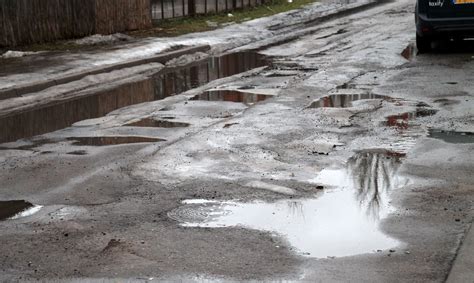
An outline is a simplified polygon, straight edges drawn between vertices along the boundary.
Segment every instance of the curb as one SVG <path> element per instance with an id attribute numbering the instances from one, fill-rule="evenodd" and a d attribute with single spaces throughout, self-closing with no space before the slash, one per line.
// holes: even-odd
<path id="1" fill-rule="evenodd" d="M 160 54 L 150 57 L 140 59 L 132 60 L 96 68 L 82 72 L 59 77 L 52 79 L 42 81 L 2 90 L 0 92 L 0 100 L 2 100 L 21 96 L 28 93 L 37 92 L 41 91 L 50 87 L 67 83 L 81 79 L 89 75 L 94 75 L 102 73 L 109 72 L 120 69 L 127 68 L 152 63 L 161 63 L 163 64 L 170 60 L 181 56 L 198 52 L 204 52 L 210 50 L 210 45 L 203 45 L 201 46 L 194 46 Z"/>

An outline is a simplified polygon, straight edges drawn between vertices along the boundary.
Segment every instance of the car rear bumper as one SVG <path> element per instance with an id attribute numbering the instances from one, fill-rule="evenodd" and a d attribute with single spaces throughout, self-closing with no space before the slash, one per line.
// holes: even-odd
<path id="1" fill-rule="evenodd" d="M 474 37 L 474 18 L 429 18 L 423 14 L 418 14 L 416 23 L 417 31 L 418 35 L 425 37 L 425 36 L 434 37 Z"/>

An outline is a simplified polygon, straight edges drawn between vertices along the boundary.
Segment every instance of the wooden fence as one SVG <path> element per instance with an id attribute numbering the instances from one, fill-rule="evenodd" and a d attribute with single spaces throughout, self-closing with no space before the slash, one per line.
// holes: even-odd
<path id="1" fill-rule="evenodd" d="M 107 34 L 151 27 L 150 0 L 0 0 L 0 46 L 12 46 L 35 43 L 39 43 L 62 39 L 76 38 L 91 35 L 96 33 Z"/>

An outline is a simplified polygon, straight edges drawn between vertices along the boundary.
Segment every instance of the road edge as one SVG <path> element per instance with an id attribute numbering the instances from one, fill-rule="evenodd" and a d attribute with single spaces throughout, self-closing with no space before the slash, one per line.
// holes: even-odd
<path id="1" fill-rule="evenodd" d="M 84 71 L 32 83 L 12 87 L 0 90 L 0 101 L 11 98 L 20 97 L 25 94 L 37 92 L 47 89 L 47 88 L 79 80 L 89 75 L 95 75 L 125 68 L 133 67 L 150 63 L 165 63 L 170 60 L 181 56 L 198 52 L 205 52 L 210 50 L 212 46 L 206 45 L 188 47 L 174 51 L 159 54 L 155 56 L 130 60 L 110 65 L 95 68 Z M 361 3 L 355 3 L 344 8 L 335 9 L 331 11 L 327 11 L 315 17 L 304 20 L 297 25 L 317 24 L 332 19 L 340 15 L 344 16 L 351 13 L 356 13 L 362 10 L 371 8 L 379 4 L 383 4 L 386 0 L 371 0 Z M 270 31 L 273 27 L 269 27 Z M 291 25 L 285 27 L 291 27 Z"/>
<path id="2" fill-rule="evenodd" d="M 457 255 L 454 260 L 453 264 L 449 273 L 446 281 L 447 283 L 464 282 L 473 282 L 474 278 L 474 269 L 472 268 L 474 265 L 474 253 L 471 252 L 474 251 L 474 231 L 472 223 L 470 223 L 466 233 L 460 245 Z"/>

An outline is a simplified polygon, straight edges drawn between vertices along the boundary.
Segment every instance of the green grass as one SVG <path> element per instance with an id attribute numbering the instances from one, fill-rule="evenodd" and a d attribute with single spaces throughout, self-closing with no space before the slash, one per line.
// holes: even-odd
<path id="1" fill-rule="evenodd" d="M 150 29 L 128 32 L 128 35 L 139 38 L 146 37 L 171 37 L 190 33 L 207 31 L 215 29 L 229 23 L 239 23 L 254 19 L 268 16 L 300 8 L 303 6 L 316 2 L 318 0 L 294 0 L 291 4 L 286 0 L 273 0 L 266 4 L 251 8 L 240 9 L 230 12 L 224 12 L 216 14 L 200 15 L 193 17 L 187 17 L 163 20 L 155 22 L 154 27 Z M 26 51 L 84 51 L 95 50 L 109 46 L 114 46 L 121 43 L 98 45 L 91 46 L 75 44 L 73 40 L 59 40 L 54 42 L 49 43 L 28 45 L 15 48 L 15 50 Z M 207 23 L 208 21 L 216 23 L 218 27 L 210 27 Z M 228 17 L 227 13 L 231 13 L 234 17 Z"/>
<path id="2" fill-rule="evenodd" d="M 228 17 L 228 12 L 218 13 L 220 14 L 199 15 L 194 17 L 180 18 L 161 20 L 156 22 L 153 29 L 133 32 L 130 32 L 129 35 L 140 37 L 153 36 L 176 36 L 190 33 L 206 31 L 216 29 L 217 27 L 210 27 L 207 23 L 208 21 L 216 23 L 218 27 L 230 22 L 239 23 L 254 19 L 268 16 L 300 8 L 305 5 L 316 2 L 316 0 L 294 0 L 291 4 L 286 0 L 273 0 L 273 1 L 263 5 L 251 8 L 242 9 L 230 12 L 234 17 Z"/>

